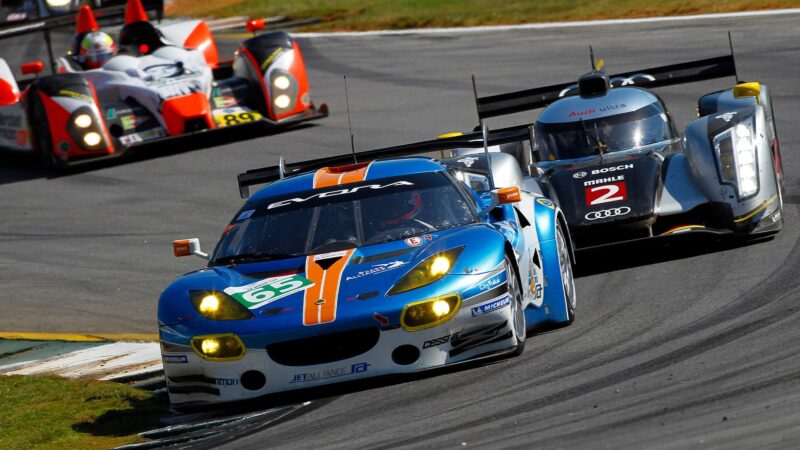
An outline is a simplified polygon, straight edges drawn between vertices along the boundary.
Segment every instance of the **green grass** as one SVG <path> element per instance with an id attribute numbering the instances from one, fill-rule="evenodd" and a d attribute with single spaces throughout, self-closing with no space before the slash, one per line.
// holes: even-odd
<path id="1" fill-rule="evenodd" d="M 0 376 L 0 449 L 103 449 L 140 441 L 135 433 L 159 427 L 158 420 L 168 407 L 166 400 L 154 397 L 151 393 L 111 382 L 69 380 L 55 377 L 44 377 Z"/>
<path id="2" fill-rule="evenodd" d="M 196 0 L 174 0 L 167 10 L 167 14 L 183 16 L 213 16 L 218 17 L 235 16 L 264 17 L 282 15 L 294 19 L 317 17 L 324 19 L 322 23 L 309 26 L 303 30 L 358 30 L 466 26 L 620 18 L 642 17 L 666 15 L 680 15 L 794 7 L 800 6 L 800 0 L 613 0 L 412 0 L 297 0 L 282 2 L 271 0 L 219 0 L 212 2 L 200 2 Z"/>

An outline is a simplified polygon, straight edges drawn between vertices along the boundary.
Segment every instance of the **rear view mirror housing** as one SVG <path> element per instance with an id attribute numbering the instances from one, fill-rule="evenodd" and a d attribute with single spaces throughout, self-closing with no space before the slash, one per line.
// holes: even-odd
<path id="1" fill-rule="evenodd" d="M 173 241 L 173 252 L 175 257 L 181 257 L 194 255 L 206 260 L 210 259 L 209 255 L 201 251 L 200 243 L 198 238 L 192 238 Z"/>

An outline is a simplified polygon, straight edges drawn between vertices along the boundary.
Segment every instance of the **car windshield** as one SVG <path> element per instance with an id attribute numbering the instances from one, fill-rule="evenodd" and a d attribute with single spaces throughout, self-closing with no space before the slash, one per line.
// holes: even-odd
<path id="1" fill-rule="evenodd" d="M 295 193 L 287 196 L 262 199 L 246 204 L 226 230 L 215 251 L 212 264 L 276 259 L 335 251 L 402 239 L 475 222 L 476 216 L 451 176 L 443 172 L 433 172 L 344 185 Z"/>
<path id="2" fill-rule="evenodd" d="M 671 128 L 667 114 L 659 102 L 655 102 L 637 110 L 601 118 L 574 122 L 554 123 L 556 124 L 536 122 L 536 138 L 539 149 L 546 160 L 562 160 L 579 158 L 599 154 L 601 147 L 603 152 L 617 152 L 641 147 L 672 139 Z"/>

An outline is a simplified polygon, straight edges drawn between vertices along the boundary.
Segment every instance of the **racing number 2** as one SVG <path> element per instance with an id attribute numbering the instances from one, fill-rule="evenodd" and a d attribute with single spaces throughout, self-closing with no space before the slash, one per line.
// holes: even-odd
<path id="1" fill-rule="evenodd" d="M 587 187 L 585 190 L 587 207 L 589 206 L 618 201 L 626 200 L 627 196 L 626 187 L 624 182 L 623 182 L 591 187 Z"/>

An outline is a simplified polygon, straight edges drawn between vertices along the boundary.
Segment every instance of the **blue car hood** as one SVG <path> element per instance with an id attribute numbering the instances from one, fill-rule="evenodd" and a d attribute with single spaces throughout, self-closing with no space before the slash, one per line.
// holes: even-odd
<path id="1" fill-rule="evenodd" d="M 448 292 L 460 292 L 474 284 L 474 278 L 495 270 L 502 261 L 504 240 L 502 234 L 489 225 L 479 223 L 468 226 L 443 230 L 422 236 L 331 253 L 264 262 L 211 267 L 187 274 L 175 281 L 162 294 L 159 305 L 159 319 L 162 324 L 177 327 L 190 327 L 195 335 L 197 326 L 202 325 L 205 333 L 230 332 L 232 327 L 241 332 L 287 331 L 301 329 L 313 333 L 360 327 L 391 326 L 399 324 L 400 311 L 409 302 L 428 298 Z M 387 296 L 387 292 L 409 271 L 429 256 L 458 247 L 464 247 L 449 274 L 437 282 L 402 294 Z M 220 321 L 204 319 L 194 308 L 189 299 L 189 291 L 206 291 L 225 292 L 247 307 L 255 318 L 241 321 Z"/>

